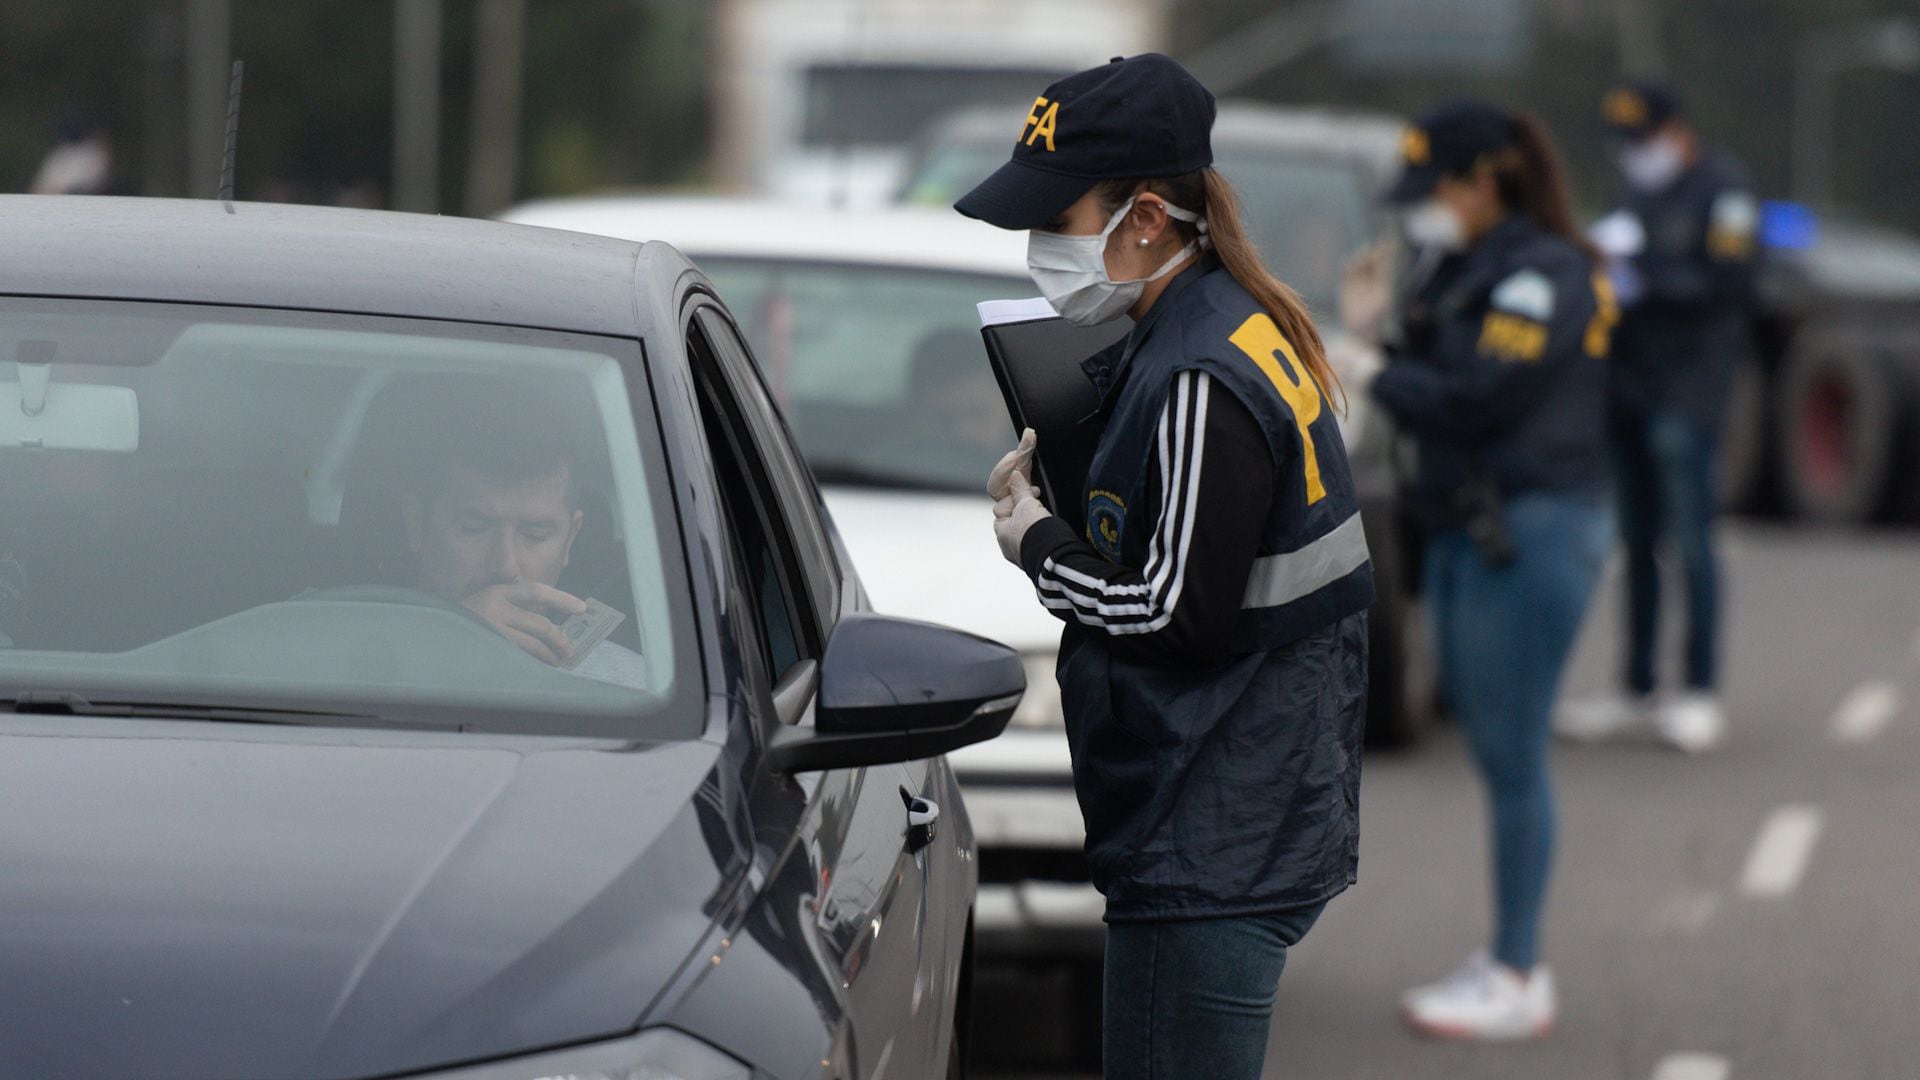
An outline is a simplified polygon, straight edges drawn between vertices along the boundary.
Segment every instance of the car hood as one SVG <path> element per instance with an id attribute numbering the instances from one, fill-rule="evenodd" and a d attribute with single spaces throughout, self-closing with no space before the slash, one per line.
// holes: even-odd
<path id="1" fill-rule="evenodd" d="M 999 641 L 1023 652 L 1051 652 L 1059 646 L 1061 623 L 1039 604 L 1031 581 L 1002 557 L 993 533 L 991 503 L 986 497 L 902 491 L 829 487 L 822 493 L 876 612 L 943 624 Z"/>
<path id="2" fill-rule="evenodd" d="M 7 715 L 0 718 L 0 789 L 8 793 L 0 841 L 0 1075 L 255 1078 L 379 1075 L 587 1039 L 631 1028 L 711 922 L 701 907 L 719 886 L 728 855 L 705 844 L 694 797 L 719 753 L 707 743 L 640 745 L 546 738 Z"/>

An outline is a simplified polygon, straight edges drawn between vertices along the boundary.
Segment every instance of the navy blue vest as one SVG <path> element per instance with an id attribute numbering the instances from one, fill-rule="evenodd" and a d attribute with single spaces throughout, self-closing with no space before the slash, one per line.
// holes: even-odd
<path id="1" fill-rule="evenodd" d="M 1147 486 L 1156 433 L 1174 375 L 1185 370 L 1202 370 L 1246 405 L 1266 435 L 1274 473 L 1274 495 L 1234 636 L 1236 653 L 1274 649 L 1369 607 L 1374 597 L 1373 577 L 1344 446 L 1332 405 L 1261 305 L 1211 257 L 1179 275 L 1128 338 L 1084 363 L 1104 398 L 1095 420 L 1106 424 L 1091 464 L 1085 493 L 1088 542 L 1108 559 L 1125 566 L 1144 567 L 1157 521 Z"/>

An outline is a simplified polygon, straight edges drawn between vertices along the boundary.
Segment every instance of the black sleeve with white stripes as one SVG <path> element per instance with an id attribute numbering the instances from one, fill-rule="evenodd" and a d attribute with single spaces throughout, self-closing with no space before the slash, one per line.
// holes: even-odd
<path id="1" fill-rule="evenodd" d="M 1145 567 L 1128 567 L 1109 562 L 1056 516 L 1037 522 L 1022 541 L 1022 566 L 1035 581 L 1041 601 L 1060 618 L 1105 632 L 1113 650 L 1145 662 L 1198 667 L 1222 662 L 1232 654 L 1233 632 L 1268 515 L 1274 480 L 1267 442 L 1256 420 L 1242 402 L 1201 371 L 1176 374 L 1156 433 L 1147 486 L 1147 503 L 1157 508 Z"/>

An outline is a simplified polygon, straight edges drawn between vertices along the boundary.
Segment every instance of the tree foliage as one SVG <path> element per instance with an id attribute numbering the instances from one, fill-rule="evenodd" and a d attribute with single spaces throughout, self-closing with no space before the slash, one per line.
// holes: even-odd
<path id="1" fill-rule="evenodd" d="M 681 0 L 530 0 L 526 36 L 520 187 L 522 196 L 613 186 L 697 183 L 705 162 L 707 24 L 702 5 Z M 241 198 L 383 199 L 390 185 L 395 32 L 391 0 L 233 0 L 231 51 L 247 65 L 236 187 Z M 63 115 L 83 110 L 113 132 L 122 189 L 167 194 L 212 194 L 184 191 L 185 74 L 182 35 L 185 0 L 65 0 L 0 5 L 0 188 L 24 190 Z M 457 208 L 467 148 L 474 20 L 474 0 L 443 0 L 441 206 Z"/>
<path id="2" fill-rule="evenodd" d="M 529 0 L 519 195 L 526 196 L 621 186 L 698 186 L 710 159 L 711 5 L 695 0 Z M 248 64 L 238 181 L 240 195 L 327 201 L 344 195 L 381 200 L 390 183 L 394 29 L 391 0 L 233 0 L 232 50 Z M 183 13 L 187 0 L 28 0 L 0 5 L 0 189 L 24 189 L 63 116 L 91 114 L 114 133 L 123 189 L 185 195 Z M 1335 103 L 1408 115 L 1443 97 L 1472 94 L 1536 111 L 1557 131 L 1586 206 L 1603 205 L 1616 183 L 1597 109 L 1598 97 L 1623 68 L 1616 0 L 1537 0 L 1534 48 L 1524 69 L 1507 73 L 1396 74 L 1344 69 L 1336 51 L 1322 48 L 1254 83 L 1242 95 L 1288 103 Z M 1789 192 L 1793 57 L 1810 32 L 1864 18 L 1920 14 L 1920 0 L 1636 0 L 1653 21 L 1670 70 L 1704 133 L 1745 161 L 1766 195 Z M 1839 79 L 1833 136 L 1836 199 L 1865 215 L 1920 230 L 1920 141 L 1910 136 L 1910 107 L 1920 75 L 1858 70 Z M 475 0 L 443 0 L 441 206 L 459 207 L 467 144 Z M 1171 0 L 1172 52 L 1189 55 L 1295 0 Z"/>

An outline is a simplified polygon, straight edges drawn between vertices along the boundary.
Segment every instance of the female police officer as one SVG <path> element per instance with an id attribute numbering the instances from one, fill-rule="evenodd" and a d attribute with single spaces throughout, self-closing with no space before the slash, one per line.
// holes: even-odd
<path id="1" fill-rule="evenodd" d="M 1405 206 L 1408 236 L 1438 268 L 1403 313 L 1404 345 L 1372 384 L 1372 393 L 1417 440 L 1420 467 L 1413 498 L 1433 530 L 1425 556 L 1425 591 L 1433 615 L 1443 681 L 1491 795 L 1496 909 L 1492 954 L 1478 953 L 1454 977 L 1406 995 L 1402 1013 L 1416 1029 L 1450 1037 L 1519 1038 L 1543 1033 L 1556 1015 L 1552 979 L 1537 957 L 1538 921 L 1548 879 L 1555 825 L 1547 758 L 1550 712 L 1560 673 L 1597 579 L 1611 533 L 1605 502 L 1604 357 L 1616 312 L 1572 219 L 1569 197 L 1547 135 L 1535 121 L 1478 102 L 1440 107 L 1420 118 L 1404 137 L 1404 170 L 1390 196 Z"/>
<path id="2" fill-rule="evenodd" d="M 1092 878 L 1108 900 L 1104 1054 L 1107 1077 L 1258 1077 L 1284 954 L 1355 875 L 1366 617 L 1374 586 L 1341 438 L 1323 389 L 1337 386 L 1302 302 L 1265 269 L 1243 231 L 1230 187 L 1210 167 L 1214 98 L 1172 59 L 1145 54 L 1071 76 L 1049 87 L 1033 108 L 1008 164 L 955 204 L 961 212 L 1004 228 L 1030 230 L 1029 267 L 1063 317 L 1086 325 L 1130 314 L 1137 320 L 1128 338 L 1082 364 L 1103 399 L 1089 423 L 1103 425 L 1084 486 L 1085 535 L 1048 513 L 1029 484 L 1030 435 L 989 481 L 1002 551 L 1035 581 L 1040 601 L 1065 621 L 1058 671 Z"/>

